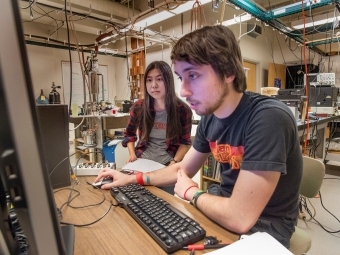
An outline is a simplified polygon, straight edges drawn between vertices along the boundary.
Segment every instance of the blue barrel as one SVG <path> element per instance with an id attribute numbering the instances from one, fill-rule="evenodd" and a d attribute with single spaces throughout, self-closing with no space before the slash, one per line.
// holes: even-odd
<path id="1" fill-rule="evenodd" d="M 108 141 L 103 144 L 103 148 L 102 150 L 105 157 L 105 161 L 106 160 L 110 163 L 114 163 L 115 161 L 115 154 L 114 152 L 117 145 L 107 145 L 112 141 Z"/>

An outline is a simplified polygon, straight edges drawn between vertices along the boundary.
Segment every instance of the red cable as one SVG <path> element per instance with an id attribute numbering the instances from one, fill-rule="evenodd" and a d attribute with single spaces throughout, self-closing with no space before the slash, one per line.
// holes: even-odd
<path id="1" fill-rule="evenodd" d="M 309 117 L 308 113 L 309 103 L 308 105 L 309 99 L 309 92 L 308 87 L 309 83 L 308 78 L 308 69 L 306 59 L 306 28 L 305 24 L 306 24 L 304 8 L 304 0 L 301 0 L 302 6 L 302 11 L 303 23 L 304 27 L 303 28 L 303 54 L 305 70 L 306 83 L 305 86 L 307 101 L 307 114 L 306 118 L 307 124 L 307 130 L 306 137 L 304 141 L 304 145 L 303 154 L 306 155 L 306 150 L 309 133 Z M 301 119 L 303 119 L 302 117 Z"/>

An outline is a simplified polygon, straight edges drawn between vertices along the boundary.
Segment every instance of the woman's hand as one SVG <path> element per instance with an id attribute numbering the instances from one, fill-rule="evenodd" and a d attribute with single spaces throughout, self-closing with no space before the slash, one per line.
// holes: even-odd
<path id="1" fill-rule="evenodd" d="M 135 155 L 130 155 L 126 162 L 126 163 L 133 162 L 136 160 L 137 160 L 137 156 Z"/>
<path id="2" fill-rule="evenodd" d="M 112 177 L 113 179 L 112 183 L 106 184 L 101 186 L 101 189 L 110 189 L 111 187 L 115 187 L 130 184 L 128 183 L 133 183 L 136 179 L 135 175 L 130 175 L 122 173 L 121 172 L 117 170 L 113 170 L 109 168 L 103 168 L 99 173 L 94 182 L 97 182 L 102 179 L 106 177 Z"/>
<path id="3" fill-rule="evenodd" d="M 185 172 L 181 169 L 179 169 L 177 173 L 177 182 L 174 189 L 175 193 L 180 197 L 189 201 L 191 201 L 195 193 L 199 190 L 198 185 L 197 183 L 187 176 Z"/>
<path id="4" fill-rule="evenodd" d="M 176 162 L 172 160 L 173 161 L 169 161 L 171 162 L 167 165 L 169 166 L 175 164 Z"/>

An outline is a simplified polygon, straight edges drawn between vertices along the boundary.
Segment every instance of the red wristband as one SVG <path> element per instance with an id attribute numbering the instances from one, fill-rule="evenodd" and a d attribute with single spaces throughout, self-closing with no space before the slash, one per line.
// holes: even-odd
<path id="1" fill-rule="evenodd" d="M 189 200 L 186 198 L 186 194 L 189 189 L 193 187 L 198 187 L 195 185 L 191 185 L 193 186 L 188 187 L 184 193 L 183 199 L 184 198 L 185 200 Z"/>
<path id="2" fill-rule="evenodd" d="M 136 174 L 136 180 L 138 184 L 143 185 L 144 185 L 143 173 L 141 172 L 140 172 Z"/>

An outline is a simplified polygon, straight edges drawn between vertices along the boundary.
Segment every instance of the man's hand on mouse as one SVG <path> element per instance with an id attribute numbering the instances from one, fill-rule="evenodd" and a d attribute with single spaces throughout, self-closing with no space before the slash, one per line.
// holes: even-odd
<path id="1" fill-rule="evenodd" d="M 94 182 L 98 182 L 100 180 L 104 178 L 109 177 L 113 178 L 113 180 L 111 183 L 107 184 L 101 186 L 101 189 L 110 189 L 111 187 L 115 187 L 125 185 L 133 182 L 136 178 L 134 175 L 129 175 L 122 173 L 121 172 L 117 170 L 113 170 L 109 168 L 103 168 L 99 173 Z"/>

